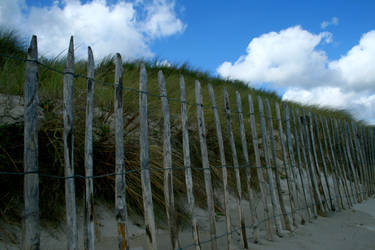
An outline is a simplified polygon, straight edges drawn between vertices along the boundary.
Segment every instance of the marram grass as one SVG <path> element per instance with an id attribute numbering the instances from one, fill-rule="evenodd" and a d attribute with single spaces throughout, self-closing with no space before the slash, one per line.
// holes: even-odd
<path id="1" fill-rule="evenodd" d="M 269 99 L 274 114 L 274 103 L 282 100 L 276 93 L 252 88 L 239 81 L 227 81 L 193 69 L 186 64 L 167 67 L 159 65 L 155 62 L 145 62 L 148 74 L 148 92 L 159 96 L 157 77 L 158 70 L 162 70 L 165 76 L 168 96 L 170 101 L 173 167 L 183 167 L 181 119 L 181 104 L 177 101 L 180 97 L 179 86 L 179 76 L 184 75 L 186 85 L 188 103 L 195 103 L 194 88 L 196 79 L 201 82 L 206 123 L 208 154 L 211 166 L 220 166 L 220 160 L 213 114 L 207 87 L 208 83 L 212 84 L 215 94 L 223 131 L 227 165 L 233 165 L 224 113 L 223 87 L 227 87 L 230 97 L 231 109 L 235 110 L 235 90 L 241 93 L 249 153 L 251 164 L 255 164 L 251 141 L 247 95 L 251 94 L 253 98 L 257 122 L 259 127 L 257 96 Z M 39 127 L 39 152 L 40 173 L 64 176 L 62 99 L 63 93 L 63 76 L 44 67 L 39 66 L 39 102 L 43 115 Z M 112 86 L 114 79 L 114 65 L 111 55 L 96 63 L 95 77 L 94 118 L 94 176 L 115 172 L 115 157 L 113 115 L 114 90 Z M 139 89 L 139 66 L 141 61 L 123 63 L 124 75 L 123 79 L 124 127 L 125 165 L 126 170 L 136 170 L 140 168 L 139 159 L 139 134 L 138 93 L 129 89 Z M 159 225 L 165 224 L 163 185 L 163 171 L 157 170 L 163 167 L 162 136 L 162 118 L 160 98 L 151 94 L 148 98 L 149 120 L 149 145 L 152 189 L 155 211 Z M 0 123 L 0 171 L 23 172 L 23 124 L 4 125 Z M 0 215 L 6 220 L 20 223 L 23 209 L 23 176 L 0 175 Z M 55 222 L 64 215 L 64 180 L 45 177 L 40 177 L 40 202 L 42 223 Z M 74 84 L 74 99 L 75 173 L 84 175 L 84 150 L 86 90 L 86 79 L 76 78 Z M 23 96 L 25 62 L 0 56 L 0 94 Z M 131 172 L 126 177 L 127 202 L 130 216 L 143 213 L 142 194 L 140 172 Z M 190 145 L 192 168 L 201 168 L 201 157 L 197 127 L 195 105 L 188 105 Z M 178 220 L 181 225 L 187 220 L 185 209 L 187 203 L 184 170 L 179 169 L 174 171 L 174 189 L 177 208 Z M 26 48 L 14 31 L 1 31 L 0 36 L 0 53 L 25 58 Z M 115 200 L 114 196 L 115 180 L 114 176 L 94 179 L 94 200 L 113 206 Z M 343 120 L 353 120 L 352 116 L 344 110 L 334 110 L 322 107 L 308 107 L 295 103 L 289 103 L 292 108 L 307 108 L 318 114 Z M 203 171 L 194 169 L 193 174 L 194 191 L 197 205 L 203 207 L 207 204 L 205 200 Z M 232 112 L 232 119 L 239 163 L 244 164 L 241 148 L 237 115 Z M 212 179 L 216 195 L 222 193 L 222 177 L 220 168 L 212 168 Z M 42 63 L 60 71 L 64 70 L 65 58 L 52 59 L 40 58 Z M 76 195 L 78 204 L 84 205 L 84 179 L 76 179 Z M 86 75 L 87 61 L 80 61 L 75 64 L 75 74 Z M 235 187 L 234 169 L 228 169 L 230 187 L 233 191 Z M 215 201 L 217 213 L 223 213 L 222 203 Z M 244 185 L 242 189 L 246 194 L 244 173 L 242 168 L 241 175 Z M 258 190 L 255 178 L 252 185 Z M 252 169 L 252 177 L 256 176 L 255 169 Z M 258 126 L 258 135 L 260 139 L 260 130 Z M 273 126 L 277 130 L 277 122 Z"/>

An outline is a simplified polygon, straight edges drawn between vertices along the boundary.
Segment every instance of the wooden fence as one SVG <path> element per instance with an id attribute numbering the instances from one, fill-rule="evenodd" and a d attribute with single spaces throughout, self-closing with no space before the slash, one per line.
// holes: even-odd
<path id="1" fill-rule="evenodd" d="M 243 113 L 240 92 L 236 93 L 235 109 L 231 105 L 228 92 L 224 89 L 224 107 L 226 123 L 233 165 L 227 166 L 220 118 L 213 88 L 207 85 L 212 107 L 208 107 L 203 105 L 200 81 L 195 81 L 195 89 L 197 122 L 207 202 L 210 242 L 212 250 L 219 249 L 217 240 L 214 197 L 206 138 L 205 109 L 212 108 L 216 127 L 217 140 L 222 168 L 222 181 L 226 227 L 227 249 L 234 249 L 232 234 L 234 229 L 230 214 L 229 203 L 228 171 L 234 171 L 235 181 L 235 197 L 239 220 L 238 230 L 240 234 L 241 248 L 249 249 L 247 230 L 251 232 L 253 244 L 259 241 L 259 224 L 265 223 L 267 240 L 271 240 L 276 236 L 283 236 L 283 229 L 290 230 L 333 211 L 337 212 L 369 198 L 374 192 L 374 129 L 366 127 L 359 127 L 354 123 L 343 122 L 318 116 L 305 109 L 292 109 L 286 104 L 275 104 L 276 117 L 272 117 L 271 103 L 257 96 L 260 124 L 256 124 L 252 95 L 248 95 L 249 114 Z M 23 249 L 40 249 L 38 146 L 38 62 L 37 39 L 34 35 L 31 42 L 26 63 L 26 79 L 24 89 L 25 110 L 24 131 L 24 201 L 25 207 Z M 73 101 L 74 79 L 74 52 L 73 39 L 71 37 L 64 76 L 64 142 L 67 249 L 78 249 L 78 241 L 74 169 L 74 126 Z M 119 249 L 129 249 L 128 217 L 126 195 L 126 168 L 124 160 L 122 61 L 120 55 L 116 54 L 115 63 L 114 101 L 116 158 L 115 163 L 115 203 Z M 140 149 L 140 166 L 145 225 L 145 231 L 150 249 L 158 249 L 158 242 L 150 179 L 150 160 L 148 148 L 148 108 L 147 75 L 145 66 L 141 64 L 139 77 Z M 85 149 L 85 194 L 84 243 L 85 249 L 95 249 L 93 190 L 93 136 L 94 60 L 90 47 L 88 53 Z M 158 75 L 163 117 L 163 154 L 165 206 L 170 236 L 170 244 L 172 249 L 182 249 L 186 247 L 180 245 L 176 216 L 174 196 L 170 116 L 166 84 L 162 71 Z M 190 214 L 192 230 L 193 248 L 202 249 L 198 221 L 196 214 L 189 140 L 185 79 L 181 75 L 180 82 L 181 125 L 188 209 Z M 238 119 L 244 165 L 240 165 L 235 143 L 232 118 Z M 281 171 L 285 172 L 291 213 L 289 217 L 281 189 Z M 255 210 L 254 200 L 256 195 L 260 195 L 264 208 L 265 219 L 259 218 Z M 250 161 L 246 130 L 250 130 L 255 164 Z M 242 191 L 241 174 L 245 172 L 246 192 Z M 259 183 L 259 194 L 251 187 L 253 182 Z M 282 164 L 279 163 L 277 152 L 281 146 Z M 245 211 L 243 201 L 249 202 L 249 211 Z M 251 218 L 251 224 L 246 224 L 245 213 Z M 257 136 L 260 127 L 261 143 Z M 279 134 L 279 141 L 275 140 L 275 133 Z M 245 126 L 245 120 L 249 121 L 250 127 Z M 274 129 L 273 122 L 279 128 Z M 263 152 L 258 145 L 262 144 Z"/>

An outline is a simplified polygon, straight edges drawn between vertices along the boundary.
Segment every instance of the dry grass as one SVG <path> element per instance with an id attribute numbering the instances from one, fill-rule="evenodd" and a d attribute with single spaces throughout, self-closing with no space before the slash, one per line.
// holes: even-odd
<path id="1" fill-rule="evenodd" d="M 273 92 L 254 89 L 239 81 L 233 82 L 211 77 L 207 74 L 192 69 L 185 65 L 166 67 L 159 66 L 155 63 L 146 62 L 149 82 L 149 92 L 158 95 L 157 72 L 162 69 L 166 79 L 168 96 L 179 99 L 179 74 L 184 75 L 187 87 L 187 102 L 195 103 L 194 80 L 199 80 L 202 86 L 204 105 L 210 106 L 207 84 L 211 83 L 214 88 L 218 107 L 223 107 L 223 87 L 227 88 L 230 96 L 231 108 L 235 108 L 235 90 L 241 92 L 248 144 L 251 142 L 248 115 L 247 95 L 251 94 L 255 102 L 255 109 L 257 113 L 256 95 L 270 100 L 272 107 L 274 102 L 281 102 L 280 96 Z M 40 66 L 39 71 L 39 92 L 40 104 L 45 118 L 40 121 L 39 137 L 40 141 L 40 172 L 63 176 L 64 170 L 62 133 L 63 129 L 62 108 L 63 76 Z M 96 114 L 94 120 L 94 175 L 108 174 L 115 171 L 115 157 L 113 119 L 113 88 L 99 82 L 114 82 L 114 65 L 110 56 L 97 64 L 95 75 L 95 102 Z M 162 121 L 161 104 L 158 97 L 149 96 L 149 144 L 153 197 L 156 215 L 161 221 L 164 217 L 163 172 L 155 169 L 162 168 Z M 138 92 L 125 90 L 123 95 L 124 107 L 125 163 L 127 170 L 139 169 L 138 106 Z M 0 171 L 23 171 L 23 124 L 7 125 L 0 125 Z M 43 221 L 52 221 L 64 215 L 64 180 L 45 177 L 40 177 L 40 193 L 41 217 Z M 0 213 L 2 217 L 21 222 L 23 180 L 21 176 L 6 176 L 0 176 Z M 74 97 L 75 117 L 75 173 L 84 175 L 84 139 L 86 92 L 86 81 L 78 77 L 75 81 Z M 24 62 L 0 57 L 0 93 L 23 96 L 24 70 Z M 173 156 L 173 165 L 177 167 L 183 166 L 182 139 L 180 116 L 180 102 L 170 101 Z M 142 192 L 139 172 L 134 172 L 127 175 L 127 197 L 130 214 L 143 214 Z M 220 165 L 217 141 L 212 110 L 206 107 L 205 114 L 210 165 L 215 166 Z M 201 167 L 201 156 L 197 131 L 195 106 L 188 106 L 191 158 L 193 167 Z M 102 201 L 114 205 L 114 177 L 94 179 L 95 186 L 94 190 L 96 201 Z M 13 33 L 0 33 L 0 53 L 12 54 L 25 57 L 24 47 Z M 124 87 L 139 89 L 139 62 L 124 62 Z M 185 177 L 183 170 L 175 170 L 174 175 L 174 192 L 179 205 L 186 203 Z M 205 199 L 203 175 L 201 170 L 193 170 L 194 189 L 198 205 L 204 207 Z M 304 107 L 325 116 L 332 116 L 339 119 L 352 120 L 351 115 L 345 111 L 314 107 Z M 240 164 L 243 164 L 237 117 L 233 113 L 234 130 Z M 60 58 L 55 60 L 40 58 L 44 64 L 63 71 L 65 60 Z M 83 200 L 84 183 L 83 179 L 76 179 L 77 199 L 79 203 Z M 212 169 L 214 188 L 219 189 L 221 185 L 221 169 Z M 75 73 L 86 75 L 86 61 L 80 61 L 75 64 Z M 219 109 L 225 141 L 223 145 L 229 145 L 223 111 Z M 178 206 L 179 222 L 186 221 L 186 216 L 182 207 Z M 234 188 L 234 172 L 229 170 L 230 186 Z M 226 150 L 227 163 L 231 164 L 231 156 L 229 146 Z M 251 145 L 249 145 L 251 163 L 255 163 Z M 302 107 L 300 104 L 290 103 L 291 107 Z M 223 209 L 217 205 L 217 213 Z M 2 46 L 6 42 L 13 46 Z"/>

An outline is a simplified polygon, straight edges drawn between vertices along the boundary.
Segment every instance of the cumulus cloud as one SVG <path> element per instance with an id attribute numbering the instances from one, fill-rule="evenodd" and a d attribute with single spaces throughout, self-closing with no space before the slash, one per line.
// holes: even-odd
<path id="1" fill-rule="evenodd" d="M 244 55 L 240 56 L 238 60 L 233 63 L 225 62 L 218 67 L 217 72 L 222 78 L 239 79 L 255 86 L 265 83 L 285 91 L 283 99 L 307 104 L 322 105 L 337 108 L 343 108 L 351 111 L 357 118 L 375 122 L 375 71 L 373 67 L 375 63 L 375 31 L 370 31 L 363 35 L 357 44 L 337 60 L 329 60 L 325 52 L 321 50 L 318 46 L 332 41 L 332 34 L 325 32 L 314 34 L 303 29 L 299 25 L 281 31 L 264 34 L 251 40 Z"/>
<path id="2" fill-rule="evenodd" d="M 282 99 L 311 105 L 315 105 L 334 108 L 337 109 L 343 109 L 347 110 L 353 114 L 356 118 L 360 120 L 364 120 L 370 123 L 375 124 L 375 93 L 370 91 L 345 91 L 341 88 L 337 87 L 326 86 L 328 87 L 318 87 L 310 89 L 292 88 L 287 90 L 283 96 Z"/>
<path id="3" fill-rule="evenodd" d="M 357 89 L 370 89 L 375 90 L 375 72 L 374 68 L 375 62 L 375 29 L 363 35 L 359 42 L 359 44 L 350 49 L 349 52 L 338 60 L 330 62 L 329 66 L 330 70 L 334 72 L 339 78 L 338 80 L 343 83 L 352 88 Z"/>
<path id="4" fill-rule="evenodd" d="M 318 34 L 313 34 L 303 29 L 299 26 L 295 26 L 278 32 L 272 32 L 265 34 L 253 39 L 249 44 L 246 51 L 246 55 L 241 56 L 237 61 L 232 64 L 231 62 L 224 62 L 217 70 L 220 76 L 225 78 L 242 80 L 254 85 L 264 82 L 271 82 L 281 86 L 301 85 L 301 83 L 312 86 L 321 83 L 324 79 L 329 78 L 329 73 L 326 68 L 328 59 L 325 52 L 315 48 L 321 43 L 326 43 L 332 41 L 332 34 L 325 32 Z"/>
<path id="5" fill-rule="evenodd" d="M 117 1 L 113 4 L 109 4 L 106 0 L 95 0 L 84 3 L 78 0 L 55 1 L 51 6 L 28 8 L 23 0 L 3 0 L 0 4 L 0 25 L 6 25 L 28 35 L 34 34 L 38 36 L 39 47 L 42 54 L 46 56 L 55 56 L 66 50 L 70 35 L 75 35 L 75 43 L 78 49 L 77 56 L 82 57 L 86 55 L 86 46 L 92 46 L 95 56 L 101 58 L 111 53 L 120 52 L 124 58 L 149 57 L 154 56 L 149 45 L 154 39 L 158 39 L 183 32 L 187 26 L 178 18 L 174 8 L 175 4 L 173 0 L 134 1 Z"/>
<path id="6" fill-rule="evenodd" d="M 327 28 L 327 27 L 332 25 L 337 26 L 339 23 L 339 19 L 337 17 L 333 17 L 330 21 L 323 21 L 321 24 L 321 28 L 323 29 Z"/>

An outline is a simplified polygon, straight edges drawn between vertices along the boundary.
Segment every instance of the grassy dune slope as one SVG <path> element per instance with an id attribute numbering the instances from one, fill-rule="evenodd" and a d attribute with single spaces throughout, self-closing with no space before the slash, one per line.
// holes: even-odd
<path id="1" fill-rule="evenodd" d="M 219 167 L 220 163 L 214 120 L 207 88 L 208 83 L 212 83 L 215 93 L 218 107 L 223 107 L 223 88 L 227 87 L 231 100 L 231 109 L 235 108 L 235 90 L 240 91 L 246 122 L 247 141 L 251 143 L 250 128 L 248 118 L 247 94 L 251 94 L 255 102 L 256 96 L 269 99 L 273 108 L 275 102 L 281 102 L 280 96 L 272 92 L 254 89 L 239 81 L 226 81 L 192 69 L 186 65 L 177 65 L 169 67 L 161 66 L 154 62 L 146 62 L 149 82 L 149 92 L 157 96 L 149 96 L 149 119 L 150 129 L 149 134 L 151 169 L 162 168 L 162 117 L 157 76 L 159 70 L 163 71 L 166 79 L 168 96 L 179 100 L 179 75 L 184 75 L 187 86 L 187 98 L 189 103 L 194 103 L 194 80 L 200 80 L 202 87 L 206 122 L 210 165 Z M 44 117 L 40 122 L 39 136 L 40 140 L 40 172 L 64 176 L 63 143 L 62 137 L 63 127 L 62 109 L 63 83 L 63 76 L 44 67 L 39 67 L 39 95 L 40 107 L 43 111 Z M 95 75 L 95 97 L 94 104 L 96 109 L 94 121 L 94 174 L 97 175 L 115 172 L 114 161 L 115 153 L 113 131 L 113 94 L 114 66 L 111 55 L 97 64 Z M 124 106 L 125 164 L 127 170 L 139 169 L 138 106 L 138 93 L 126 88 L 123 95 Z M 0 124 L 0 171 L 23 171 L 23 124 L 4 125 Z M 40 177 L 40 192 L 41 217 L 44 222 L 53 221 L 64 216 L 64 180 L 45 177 Z M 23 180 L 22 176 L 0 176 L 0 213 L 2 217 L 21 222 Z M 84 175 L 84 137 L 86 94 L 86 81 L 79 77 L 75 81 L 75 173 Z M 23 96 L 23 90 L 25 63 L 21 61 L 0 56 L 0 93 Z M 180 116 L 180 103 L 170 100 L 172 134 L 173 166 L 183 166 L 182 139 Z M 143 212 L 140 172 L 134 172 L 127 175 L 127 197 L 130 215 Z M 2 31 L 0 35 L 0 54 L 7 54 L 25 58 L 26 47 L 14 32 Z M 196 124 L 195 105 L 189 105 L 188 110 L 189 117 L 190 147 L 193 167 L 200 167 L 200 150 Z M 151 175 L 156 214 L 160 220 L 164 216 L 163 171 L 153 170 Z M 108 204 L 114 204 L 114 176 L 95 179 L 95 199 L 104 201 Z M 124 62 L 124 87 L 139 89 L 139 62 Z M 193 176 L 197 202 L 201 207 L 206 206 L 202 170 L 193 170 Z M 174 175 L 174 186 L 176 198 L 181 203 L 186 203 L 185 194 L 185 179 L 183 170 L 175 170 Z M 319 114 L 347 120 L 354 119 L 347 111 L 315 107 L 306 107 Z M 60 71 L 64 70 L 65 59 L 52 59 L 40 58 L 41 62 Z M 236 114 L 232 114 L 240 164 L 244 163 L 242 155 Z M 213 186 L 221 193 L 221 169 L 213 169 Z M 84 181 L 76 179 L 77 201 L 82 204 Z M 75 73 L 86 75 L 86 61 L 80 61 L 75 64 Z M 219 109 L 225 141 L 225 145 L 229 145 L 223 109 Z M 232 164 L 229 146 L 225 149 L 228 164 Z M 180 222 L 186 219 L 182 208 L 178 207 Z M 234 187 L 234 172 L 229 170 L 231 187 Z M 249 144 L 251 163 L 254 163 L 252 148 Z M 290 103 L 294 107 L 302 107 L 300 104 Z M 223 211 L 221 207 L 217 206 L 217 212 Z M 256 101 L 254 109 L 258 112 Z M 106 81 L 109 85 L 100 83 Z"/>

